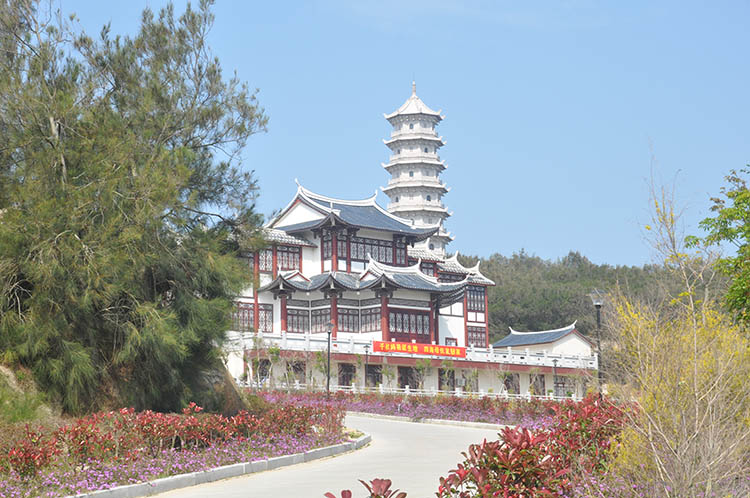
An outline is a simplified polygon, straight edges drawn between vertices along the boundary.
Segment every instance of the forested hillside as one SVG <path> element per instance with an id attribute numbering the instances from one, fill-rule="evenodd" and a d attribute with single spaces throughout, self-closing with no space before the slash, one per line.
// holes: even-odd
<path id="1" fill-rule="evenodd" d="M 489 292 L 490 322 L 490 341 L 497 341 L 509 332 L 508 326 L 520 331 L 542 330 L 562 327 L 576 321 L 578 330 L 585 334 L 593 333 L 596 326 L 596 313 L 588 294 L 594 289 L 610 290 L 618 286 L 629 295 L 648 301 L 662 300 L 665 295 L 665 286 L 678 287 L 674 275 L 659 265 L 645 265 L 641 267 L 601 265 L 595 264 L 579 253 L 571 251 L 568 255 L 555 261 L 545 260 L 522 251 L 509 257 L 497 254 L 481 259 L 480 268 L 483 274 L 497 283 Z M 469 256 L 460 256 L 462 263 L 468 266 L 476 264 L 481 258 Z"/>

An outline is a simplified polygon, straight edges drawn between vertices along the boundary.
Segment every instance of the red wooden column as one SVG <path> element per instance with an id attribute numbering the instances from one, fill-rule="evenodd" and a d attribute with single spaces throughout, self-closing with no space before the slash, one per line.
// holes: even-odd
<path id="1" fill-rule="evenodd" d="M 380 292 L 381 304 L 381 336 L 383 341 L 389 342 L 391 339 L 389 329 L 389 314 L 388 307 L 389 297 L 387 292 L 383 291 Z"/>
<path id="2" fill-rule="evenodd" d="M 437 323 L 435 319 L 435 301 L 431 297 L 430 301 L 429 324 L 429 328 L 431 340 L 436 344 L 439 344 L 439 334 L 436 325 Z"/>
<path id="3" fill-rule="evenodd" d="M 337 338 L 338 322 L 337 297 L 337 292 L 331 292 L 330 297 L 330 306 L 331 322 L 333 323 L 332 334 L 332 338 L 335 339 Z"/>
<path id="4" fill-rule="evenodd" d="M 324 233 L 321 229 L 320 234 L 320 257 L 321 273 L 324 273 L 324 243 L 325 245 L 324 238 Z"/>
<path id="5" fill-rule="evenodd" d="M 468 318 L 468 307 L 467 290 L 465 290 L 464 293 L 463 308 L 465 336 L 465 347 L 469 347 L 468 334 L 468 326 L 467 322 Z"/>
<path id="6" fill-rule="evenodd" d="M 260 252 L 256 252 L 254 256 L 253 273 L 253 280 L 254 284 L 253 295 L 254 300 L 253 313 L 253 323 L 256 333 L 259 328 L 259 313 L 258 290 L 260 286 L 259 268 L 259 264 Z"/>
<path id="7" fill-rule="evenodd" d="M 346 253 L 347 257 L 346 264 L 346 269 L 347 273 L 351 273 L 351 234 L 347 233 L 346 244 Z"/>
<path id="8" fill-rule="evenodd" d="M 272 277 L 274 280 L 277 276 L 278 272 L 277 246 L 275 244 L 272 249 Z"/>
<path id="9" fill-rule="evenodd" d="M 281 325 L 281 332 L 287 332 L 287 295 L 283 294 L 280 297 L 280 303 Z"/>
<path id="10" fill-rule="evenodd" d="M 489 320 L 488 297 L 488 286 L 484 286 L 485 294 L 484 298 L 485 310 L 485 335 L 486 343 L 485 347 L 488 348 L 489 346 Z"/>
<path id="11" fill-rule="evenodd" d="M 337 232 L 334 230 L 332 230 L 332 242 L 331 271 L 338 271 L 338 243 Z"/>

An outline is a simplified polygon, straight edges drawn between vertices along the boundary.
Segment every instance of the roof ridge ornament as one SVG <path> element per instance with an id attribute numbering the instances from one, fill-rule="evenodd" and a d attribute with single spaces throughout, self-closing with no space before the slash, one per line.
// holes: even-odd
<path id="1" fill-rule="evenodd" d="M 414 80 L 412 82 L 412 95 L 416 96 L 416 84 Z"/>

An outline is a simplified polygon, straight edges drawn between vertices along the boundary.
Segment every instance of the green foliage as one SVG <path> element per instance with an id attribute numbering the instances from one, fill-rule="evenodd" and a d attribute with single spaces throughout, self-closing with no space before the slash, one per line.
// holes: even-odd
<path id="1" fill-rule="evenodd" d="M 488 300 L 490 316 L 491 341 L 496 341 L 508 333 L 508 326 L 518 330 L 544 330 L 557 328 L 577 320 L 577 329 L 585 334 L 593 333 L 596 326 L 596 315 L 588 294 L 595 288 L 607 289 L 619 286 L 647 300 L 658 300 L 664 283 L 670 288 L 676 285 L 676 280 L 662 266 L 648 265 L 641 267 L 598 265 L 593 263 L 576 251 L 556 261 L 549 261 L 522 251 L 509 257 L 496 254 L 481 260 L 481 272 L 498 285 L 489 288 Z M 465 266 L 475 265 L 479 258 L 459 256 Z"/>
<path id="2" fill-rule="evenodd" d="M 2 375 L 0 375 L 0 424 L 11 424 L 19 422 L 25 422 L 37 419 L 38 410 L 44 403 L 44 399 L 42 395 L 32 392 L 26 392 L 14 390 L 6 381 Z"/>
<path id="3" fill-rule="evenodd" d="M 709 234 L 702 240 L 706 243 L 716 245 L 729 242 L 737 248 L 736 255 L 718 259 L 717 267 L 731 279 L 726 298 L 727 307 L 745 324 L 750 323 L 750 194 L 745 176 L 750 173 L 749 168 L 738 171 L 732 170 L 726 178 L 729 185 L 720 189 L 723 197 L 712 198 L 713 204 L 711 210 L 715 213 L 714 217 L 704 219 L 699 225 Z M 688 241 L 694 245 L 701 243 L 700 239 L 693 237 Z"/>
<path id="4" fill-rule="evenodd" d="M 190 398 L 192 385 L 204 366 L 214 359 L 229 323 L 233 297 L 250 279 L 235 256 L 240 248 L 257 243 L 259 216 L 252 210 L 257 188 L 252 176 L 235 163 L 250 135 L 265 128 L 266 119 L 253 94 L 235 78 L 226 80 L 205 42 L 212 20 L 208 1 L 176 18 L 171 4 L 156 15 L 144 10 L 140 32 L 134 37 L 111 37 L 107 26 L 95 40 L 62 24 L 45 24 L 44 3 L 13 1 L 0 5 L 0 232 L 0 346 L 6 360 L 17 360 L 30 368 L 41 385 L 60 400 L 66 412 L 80 412 L 111 403 L 163 410 L 176 410 Z"/>

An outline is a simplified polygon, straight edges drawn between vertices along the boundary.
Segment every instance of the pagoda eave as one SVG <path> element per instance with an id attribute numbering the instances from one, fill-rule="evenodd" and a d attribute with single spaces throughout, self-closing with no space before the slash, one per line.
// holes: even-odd
<path id="1" fill-rule="evenodd" d="M 413 213 L 417 214 L 421 212 L 429 212 L 434 213 L 443 214 L 447 217 L 451 216 L 452 213 L 449 213 L 447 209 L 438 207 L 427 206 L 419 205 L 413 205 L 409 206 L 391 206 L 390 211 L 394 213 Z"/>
<path id="2" fill-rule="evenodd" d="M 381 163 L 386 170 L 393 167 L 397 166 L 412 165 L 422 165 L 435 166 L 442 169 L 440 171 L 447 169 L 447 165 L 445 165 L 444 161 L 438 160 L 432 160 L 428 158 L 420 158 L 416 157 L 414 158 L 410 158 L 392 159 L 388 164 Z"/>
<path id="3" fill-rule="evenodd" d="M 422 141 L 425 141 L 434 143 L 438 143 L 440 147 L 444 146 L 446 143 L 441 137 L 425 135 L 420 136 L 412 135 L 405 135 L 403 136 L 393 137 L 387 140 L 383 140 L 384 144 L 388 146 L 392 144 L 399 143 Z"/>
<path id="4" fill-rule="evenodd" d="M 429 189 L 443 193 L 447 193 L 450 189 L 446 185 L 442 184 L 434 184 L 415 182 L 406 182 L 402 184 L 395 184 L 386 186 L 380 188 L 384 192 L 395 191 L 401 189 L 407 189 L 422 188 Z"/>

